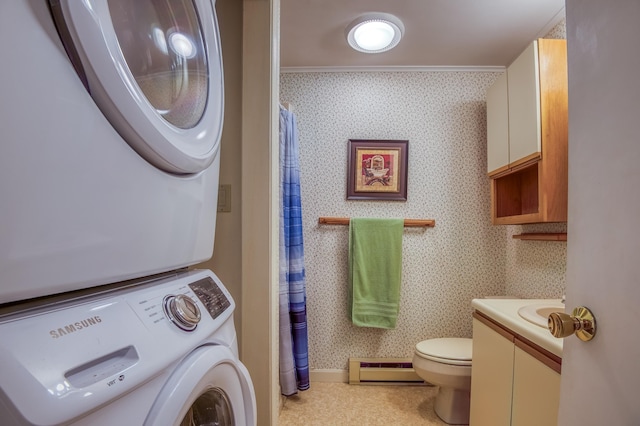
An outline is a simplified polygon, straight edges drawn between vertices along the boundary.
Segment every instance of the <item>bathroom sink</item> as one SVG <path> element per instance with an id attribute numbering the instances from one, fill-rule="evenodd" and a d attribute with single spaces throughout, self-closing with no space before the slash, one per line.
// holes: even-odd
<path id="1" fill-rule="evenodd" d="M 518 314 L 527 321 L 540 327 L 547 328 L 548 316 L 554 312 L 564 312 L 564 304 L 557 302 L 550 302 L 548 303 L 539 303 L 523 306 L 518 310 Z"/>

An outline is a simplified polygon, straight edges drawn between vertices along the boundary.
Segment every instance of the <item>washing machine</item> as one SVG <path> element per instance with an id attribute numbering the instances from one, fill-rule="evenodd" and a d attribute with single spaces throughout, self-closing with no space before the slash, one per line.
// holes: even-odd
<path id="1" fill-rule="evenodd" d="M 214 0 L 22 0 L 0 2 L 0 38 L 8 44 L 0 70 L 0 304 L 140 278 L 182 268 L 210 258 L 213 253 L 219 168 L 219 148 L 223 116 L 223 73 L 218 26 Z"/>
<path id="2" fill-rule="evenodd" d="M 141 425 L 200 425 L 256 425 L 256 404 L 253 386 L 247 370 L 239 360 L 233 317 L 235 302 L 215 274 L 205 270 L 191 270 L 125 287 L 69 296 L 59 300 L 39 300 L 37 305 L 14 312 L 0 312 L 0 366 L 0 417 L 2 425 L 62 425 L 85 426 Z"/>

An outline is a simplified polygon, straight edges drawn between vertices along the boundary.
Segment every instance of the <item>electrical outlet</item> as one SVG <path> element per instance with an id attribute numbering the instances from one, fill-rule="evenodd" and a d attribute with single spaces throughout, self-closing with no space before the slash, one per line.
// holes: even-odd
<path id="1" fill-rule="evenodd" d="M 217 212 L 231 212 L 231 184 L 226 184 L 224 185 L 219 185 L 218 197 Z"/>

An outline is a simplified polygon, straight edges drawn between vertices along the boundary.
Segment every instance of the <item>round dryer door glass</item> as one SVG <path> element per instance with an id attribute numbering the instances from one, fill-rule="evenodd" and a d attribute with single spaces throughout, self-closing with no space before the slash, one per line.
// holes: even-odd
<path id="1" fill-rule="evenodd" d="M 49 0 L 53 18 L 71 63 L 79 76 L 78 84 L 84 84 L 100 111 L 123 139 L 140 155 L 153 165 L 167 172 L 178 174 L 191 174 L 203 171 L 212 164 L 218 153 L 222 127 L 224 102 L 222 62 L 218 27 L 214 0 L 177 0 L 173 1 L 135 0 Z"/>
<path id="2" fill-rule="evenodd" d="M 144 0 L 108 0 L 109 9 L 118 41 L 127 64 L 139 87 L 158 114 L 170 123 L 182 129 L 192 128 L 198 123 L 203 114 L 207 100 L 208 70 L 202 32 L 196 10 L 191 0 L 176 1 L 172 3 Z"/>
<path id="3" fill-rule="evenodd" d="M 213 388 L 204 393 L 194 402 L 181 422 L 179 426 L 206 426 L 210 425 L 225 426 L 234 426 L 234 420 L 231 405 L 227 396 L 220 388 Z"/>

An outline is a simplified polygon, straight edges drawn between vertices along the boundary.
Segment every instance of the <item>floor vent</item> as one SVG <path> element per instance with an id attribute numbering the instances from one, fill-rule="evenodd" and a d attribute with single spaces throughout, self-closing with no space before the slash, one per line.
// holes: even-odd
<path id="1" fill-rule="evenodd" d="M 419 384 L 425 382 L 415 372 L 412 366 L 411 359 L 395 358 L 349 358 L 349 384 L 397 384 L 401 383 L 408 384 Z"/>

